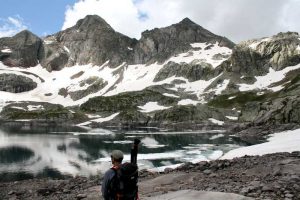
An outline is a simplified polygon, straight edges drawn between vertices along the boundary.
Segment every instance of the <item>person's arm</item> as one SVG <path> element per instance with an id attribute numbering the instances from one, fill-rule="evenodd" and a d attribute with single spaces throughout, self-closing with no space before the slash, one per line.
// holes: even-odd
<path id="1" fill-rule="evenodd" d="M 103 196 L 105 200 L 109 200 L 109 192 L 110 182 L 113 176 L 114 172 L 111 168 L 110 170 L 108 170 L 105 174 L 102 182 L 102 186 L 101 190 L 102 192 L 102 196 Z"/>

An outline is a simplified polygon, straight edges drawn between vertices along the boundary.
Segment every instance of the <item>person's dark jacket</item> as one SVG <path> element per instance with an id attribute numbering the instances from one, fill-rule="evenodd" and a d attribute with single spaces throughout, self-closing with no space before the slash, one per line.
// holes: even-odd
<path id="1" fill-rule="evenodd" d="M 113 200 L 115 197 L 110 194 L 110 190 L 111 182 L 113 178 L 115 175 L 115 171 L 112 169 L 108 169 L 110 170 L 107 170 L 105 174 L 103 179 L 101 191 L 102 191 L 102 196 L 103 196 L 105 200 Z"/>

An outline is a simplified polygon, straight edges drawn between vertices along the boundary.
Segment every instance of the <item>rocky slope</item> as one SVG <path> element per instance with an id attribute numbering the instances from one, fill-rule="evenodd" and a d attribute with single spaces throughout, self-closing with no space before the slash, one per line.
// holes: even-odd
<path id="1" fill-rule="evenodd" d="M 140 178 L 139 187 L 140 195 L 142 199 L 162 199 L 161 194 L 171 193 L 174 191 L 180 191 L 189 189 L 193 191 L 222 192 L 233 193 L 238 194 L 256 199 L 276 199 L 295 200 L 300 198 L 300 187 L 299 183 L 300 179 L 300 152 L 294 152 L 292 153 L 279 153 L 262 156 L 244 157 L 231 160 L 219 160 L 194 164 L 186 164 L 174 170 L 170 169 L 166 169 L 164 173 L 154 173 L 143 171 L 139 173 Z M 0 184 L 0 199 L 101 199 L 100 187 L 102 176 L 98 177 L 85 178 L 79 177 L 54 180 L 44 179 L 33 179 L 24 181 L 12 182 L 4 182 Z M 197 199 L 207 199 L 200 194 Z M 241 199 L 241 197 L 231 195 L 231 198 Z M 212 195 L 210 199 L 217 194 L 209 193 L 204 193 Z"/>
<path id="2" fill-rule="evenodd" d="M 298 33 L 291 32 L 283 33 L 267 38 L 245 41 L 236 45 L 226 38 L 214 34 L 186 18 L 180 22 L 164 28 L 158 28 L 143 32 L 140 40 L 132 39 L 117 32 L 100 17 L 93 15 L 78 21 L 75 26 L 41 39 L 26 30 L 13 37 L 0 39 L 0 84 L 1 93 L 7 97 L 1 101 L 1 107 L 9 108 L 14 101 L 31 102 L 47 102 L 53 104 L 60 104 L 72 113 L 80 115 L 83 113 L 99 115 L 102 117 L 89 119 L 80 116 L 81 125 L 100 126 L 110 125 L 133 126 L 166 126 L 179 124 L 186 126 L 219 128 L 239 125 L 246 128 L 245 123 L 257 126 L 261 125 L 288 124 L 299 123 L 300 117 L 298 106 L 300 58 L 300 42 Z M 6 120 L 16 119 L 2 113 L 2 118 Z M 20 119 L 24 119 L 26 115 L 19 114 Z M 13 111 L 23 113 L 22 109 Z M 34 115 L 41 120 L 40 115 Z"/>

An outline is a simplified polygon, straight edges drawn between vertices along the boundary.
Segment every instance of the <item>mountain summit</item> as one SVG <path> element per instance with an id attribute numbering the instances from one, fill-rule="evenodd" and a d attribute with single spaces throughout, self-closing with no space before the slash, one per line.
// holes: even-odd
<path id="1" fill-rule="evenodd" d="M 30 62 L 26 62 L 28 53 L 16 53 L 24 50 L 13 51 L 8 55 L 14 60 L 6 60 L 5 63 L 12 66 L 17 66 L 22 61 L 21 67 L 35 66 L 38 62 L 49 71 L 55 70 L 59 70 L 66 66 L 72 66 L 76 64 L 82 65 L 91 63 L 95 65 L 101 65 L 108 61 L 111 66 L 117 66 L 125 62 L 129 64 L 139 64 L 152 63 L 157 61 L 162 62 L 176 54 L 185 52 L 191 48 L 191 43 L 217 43 L 222 46 L 233 48 L 234 43 L 223 37 L 215 35 L 187 18 L 176 24 L 163 28 L 156 28 L 152 30 L 143 32 L 140 40 L 130 38 L 116 31 L 103 19 L 96 15 L 87 15 L 86 17 L 78 21 L 75 26 L 46 37 L 42 44 L 41 39 L 35 36 L 37 44 L 35 44 L 34 51 L 30 50 L 33 54 L 34 58 L 30 58 Z M 21 44 L 17 36 L 10 38 L 2 38 L 0 43 L 4 47 L 15 49 L 13 43 Z M 0 55 L 0 59 L 4 62 L 3 57 L 7 58 L 7 55 Z M 23 46 L 29 46 L 24 44 Z"/>
<path id="2" fill-rule="evenodd" d="M 184 52 L 191 48 L 191 43 L 214 43 L 218 42 L 219 46 L 224 46 L 230 48 L 234 48 L 234 43 L 224 37 L 218 36 L 214 34 L 193 22 L 189 18 L 185 18 L 180 22 L 164 28 L 156 28 L 152 30 L 143 32 L 142 36 L 137 45 L 135 55 L 135 63 L 145 63 L 151 61 L 158 61 L 162 62 L 168 58 L 172 55 Z"/>

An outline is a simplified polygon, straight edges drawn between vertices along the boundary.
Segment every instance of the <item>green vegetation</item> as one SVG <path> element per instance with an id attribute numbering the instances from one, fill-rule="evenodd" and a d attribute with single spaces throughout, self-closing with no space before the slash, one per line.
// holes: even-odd
<path id="1" fill-rule="evenodd" d="M 198 112 L 196 107 L 191 105 L 189 106 L 176 106 L 167 110 L 164 110 L 160 112 L 156 113 L 153 119 L 155 121 L 167 121 L 176 122 L 191 121 L 189 120 L 193 121 L 196 117 L 197 112 Z"/>
<path id="2" fill-rule="evenodd" d="M 172 97 L 168 97 L 163 95 L 158 92 L 146 89 L 147 90 L 139 91 L 122 93 L 114 96 L 101 96 L 92 98 L 80 106 L 80 109 L 84 111 L 91 112 L 115 112 L 127 110 L 138 110 L 138 106 L 140 106 L 146 104 L 147 102 L 154 101 L 158 102 L 162 105 L 169 105 L 177 103 L 177 99 Z"/>
<path id="3" fill-rule="evenodd" d="M 39 110 L 34 110 L 30 111 L 26 110 L 27 104 L 21 103 L 19 104 L 15 104 L 4 107 L 1 113 L 3 119 L 8 120 L 30 119 L 40 120 L 59 121 L 63 120 L 64 121 L 82 122 L 88 119 L 84 112 L 80 112 L 82 111 L 70 112 L 69 108 L 64 108 L 64 107 L 60 105 L 50 104 L 42 104 L 44 108 L 45 109 Z"/>
<path id="4" fill-rule="evenodd" d="M 257 95 L 257 92 L 250 91 L 248 92 L 240 92 L 231 94 L 221 95 L 218 96 L 214 99 L 209 102 L 208 103 L 209 106 L 223 108 L 231 108 L 235 107 L 239 108 L 243 107 L 246 103 L 256 101 L 260 102 L 264 102 L 277 97 L 278 96 L 278 92 L 266 93 L 262 95 Z M 233 97 L 235 98 L 230 99 L 228 98 Z"/>
<path id="5" fill-rule="evenodd" d="M 60 120 L 58 119 L 64 120 L 62 119 L 66 120 L 70 119 L 72 114 L 69 111 L 69 110 L 63 108 L 59 109 L 39 110 L 33 111 L 29 111 L 21 110 L 13 108 L 6 108 L 3 113 L 6 119 L 14 120 L 21 119 L 35 119 L 54 120 Z"/>
<path id="6" fill-rule="evenodd" d="M 118 115 L 118 118 L 124 123 L 147 123 L 150 119 L 151 118 L 142 113 L 136 110 L 128 109 L 123 111 Z"/>

